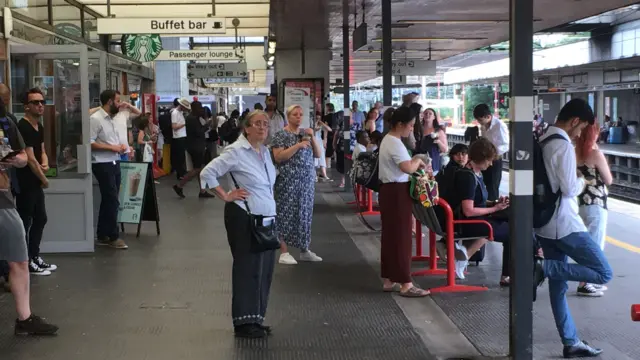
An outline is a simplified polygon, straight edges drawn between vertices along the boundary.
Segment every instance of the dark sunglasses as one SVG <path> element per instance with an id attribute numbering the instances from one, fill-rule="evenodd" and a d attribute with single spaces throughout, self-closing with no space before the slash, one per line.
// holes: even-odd
<path id="1" fill-rule="evenodd" d="M 37 105 L 45 105 L 46 103 L 46 101 L 44 100 L 31 100 L 33 101 L 29 101 L 28 104 Z"/>

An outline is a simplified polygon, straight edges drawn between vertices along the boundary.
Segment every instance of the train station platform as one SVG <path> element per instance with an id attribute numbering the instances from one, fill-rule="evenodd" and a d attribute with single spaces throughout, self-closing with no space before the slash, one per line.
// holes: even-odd
<path id="1" fill-rule="evenodd" d="M 480 293 L 440 294 L 424 299 L 407 299 L 381 292 L 379 276 L 379 234 L 366 229 L 346 202 L 351 196 L 336 190 L 335 184 L 318 184 L 314 217 L 312 249 L 325 259 L 320 263 L 301 263 L 295 266 L 277 265 L 266 322 L 274 327 L 274 336 L 265 340 L 238 340 L 233 337 L 231 322 L 231 259 L 223 224 L 223 204 L 216 199 L 198 199 L 195 184 L 186 190 L 188 198 L 180 201 L 171 190 L 172 179 L 164 178 L 158 186 L 161 235 L 156 237 L 154 224 L 143 224 L 141 238 L 135 238 L 133 227 L 127 229 L 128 252 L 100 248 L 93 254 L 51 255 L 47 258 L 60 267 L 52 277 L 32 277 L 33 310 L 60 326 L 59 336 L 49 338 L 15 338 L 11 327 L 15 316 L 11 295 L 0 292 L 0 360 L 34 359 L 69 360 L 92 358 L 102 360 L 231 359 L 502 359 L 508 350 L 508 290 L 498 288 L 501 244 L 490 244 L 486 259 L 477 268 L 471 266 L 466 284 L 485 284 L 490 290 Z M 610 216 L 611 241 L 606 250 L 616 275 L 605 298 L 568 298 L 583 338 L 605 349 L 602 359 L 628 360 L 640 358 L 640 328 L 629 320 L 629 306 L 640 298 L 636 277 L 640 244 L 629 221 L 640 219 L 640 211 L 616 207 Z M 544 287 L 535 305 L 534 348 L 536 359 L 560 358 L 561 349 Z M 443 285 L 444 277 L 420 277 L 415 280 L 424 287 Z"/>

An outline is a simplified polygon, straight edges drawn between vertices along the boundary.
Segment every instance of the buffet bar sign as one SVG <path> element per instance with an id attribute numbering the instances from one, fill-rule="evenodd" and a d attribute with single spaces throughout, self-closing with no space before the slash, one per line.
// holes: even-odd
<path id="1" fill-rule="evenodd" d="M 97 18 L 97 34 L 155 34 L 166 35 L 189 34 L 226 34 L 226 25 L 225 18 L 212 18 Z"/>

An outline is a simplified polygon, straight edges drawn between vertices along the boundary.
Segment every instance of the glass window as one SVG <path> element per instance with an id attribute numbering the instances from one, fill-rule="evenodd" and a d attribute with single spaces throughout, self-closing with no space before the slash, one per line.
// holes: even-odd
<path id="1" fill-rule="evenodd" d="M 11 8 L 12 12 L 14 12 L 28 17 L 34 20 L 49 24 L 48 23 L 48 0 L 6 0 L 7 5 Z"/>

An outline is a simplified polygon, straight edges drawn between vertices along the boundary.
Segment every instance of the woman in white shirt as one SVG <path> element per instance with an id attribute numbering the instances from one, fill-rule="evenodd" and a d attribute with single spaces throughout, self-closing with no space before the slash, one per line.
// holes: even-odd
<path id="1" fill-rule="evenodd" d="M 407 107 L 402 107 L 394 111 L 391 121 L 391 129 L 381 142 L 379 156 L 379 178 L 381 183 L 379 199 L 382 225 L 381 252 L 381 275 L 384 281 L 383 290 L 387 292 L 394 291 L 405 297 L 426 297 L 430 292 L 419 288 L 413 284 L 411 277 L 412 237 L 412 200 L 409 194 L 409 175 L 417 170 L 426 168 L 426 164 L 418 158 L 411 158 L 407 149 L 400 139 L 412 133 L 416 116 L 413 110 Z"/>

